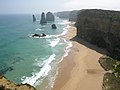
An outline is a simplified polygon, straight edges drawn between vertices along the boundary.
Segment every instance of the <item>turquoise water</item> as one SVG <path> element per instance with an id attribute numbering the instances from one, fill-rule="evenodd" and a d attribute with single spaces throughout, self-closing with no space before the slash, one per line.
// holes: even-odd
<path id="1" fill-rule="evenodd" d="M 63 35 L 67 32 L 68 24 L 69 23 L 67 20 L 63 20 L 56 17 L 56 18 L 55 22 L 51 22 L 47 23 L 47 25 L 41 26 L 39 23 L 40 19 L 40 15 L 36 15 L 37 17 L 37 21 L 33 23 L 32 20 L 32 15 L 0 15 L 0 74 L 4 75 L 9 79 L 17 83 L 27 83 L 37 87 L 38 84 L 42 83 L 43 79 L 46 77 L 53 77 L 55 74 L 55 70 L 56 72 L 57 65 L 64 56 L 66 56 L 69 50 L 69 48 L 72 44 L 68 41 L 61 37 Z M 35 33 L 39 33 L 38 34 L 44 33 L 48 35 L 47 36 L 43 38 L 32 38 L 31 35 Z M 51 24 L 52 24 L 54 23 L 57 25 L 57 29 L 56 30 L 52 30 L 51 28 Z M 52 82 L 48 80 L 47 80 L 47 82 Z M 54 75 L 53 73 L 54 71 Z"/>

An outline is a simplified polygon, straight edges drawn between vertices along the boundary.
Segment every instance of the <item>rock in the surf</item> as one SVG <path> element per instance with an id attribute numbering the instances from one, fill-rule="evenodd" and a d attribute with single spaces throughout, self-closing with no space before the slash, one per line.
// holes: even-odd
<path id="1" fill-rule="evenodd" d="M 41 37 L 45 37 L 47 35 L 43 33 L 42 32 Z"/>
<path id="2" fill-rule="evenodd" d="M 52 24 L 52 29 L 57 29 L 57 26 L 54 24 Z"/>
<path id="3" fill-rule="evenodd" d="M 47 35 L 43 33 L 41 34 L 35 34 L 31 36 L 33 37 L 45 37 Z"/>

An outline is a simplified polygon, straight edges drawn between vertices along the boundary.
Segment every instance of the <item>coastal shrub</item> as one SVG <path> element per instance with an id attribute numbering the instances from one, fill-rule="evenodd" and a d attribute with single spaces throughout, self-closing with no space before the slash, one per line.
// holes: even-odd
<path id="1" fill-rule="evenodd" d="M 101 90 L 120 90 L 120 78 L 119 77 L 115 77 L 115 75 L 110 73 L 106 73 L 104 76 L 103 81 L 103 89 Z"/>
<path id="2" fill-rule="evenodd" d="M 108 71 L 108 72 L 108 73 L 105 74 L 103 80 L 103 84 L 102 88 L 104 88 L 101 90 L 120 90 L 120 61 L 119 61 L 107 56 L 103 56 L 105 57 L 101 57 L 99 61 L 99 62 L 104 69 Z M 109 72 L 110 69 L 110 71 L 111 71 L 113 72 Z"/>
<path id="3" fill-rule="evenodd" d="M 0 90 L 5 90 L 5 86 L 1 85 L 0 86 Z"/>
<path id="4" fill-rule="evenodd" d="M 116 76 L 120 77 L 120 62 L 117 66 L 116 64 L 114 68 L 114 74 L 115 72 Z"/>
<path id="5" fill-rule="evenodd" d="M 116 65 L 116 60 L 113 59 L 107 56 L 103 57 L 101 57 L 99 61 L 99 62 L 103 68 L 107 71 L 111 70 L 112 72 L 114 69 L 114 65 Z"/>

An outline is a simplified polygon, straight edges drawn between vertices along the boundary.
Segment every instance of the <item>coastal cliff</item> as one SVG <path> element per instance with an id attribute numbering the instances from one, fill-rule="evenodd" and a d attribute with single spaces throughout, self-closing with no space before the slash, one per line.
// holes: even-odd
<path id="1" fill-rule="evenodd" d="M 0 76 L 0 90 L 37 90 L 35 88 L 27 84 L 16 84 L 8 80 L 6 80 L 8 79 L 3 76 Z"/>
<path id="2" fill-rule="evenodd" d="M 67 19 L 69 19 L 69 21 L 76 21 L 77 19 L 78 11 L 80 10 L 75 10 L 71 11 L 63 11 L 55 13 L 56 16 L 60 18 Z"/>
<path id="3" fill-rule="evenodd" d="M 77 36 L 89 42 L 98 46 L 106 49 L 109 53 L 109 55 L 115 58 L 120 60 L 120 12 L 118 11 L 102 10 L 93 9 L 89 10 L 90 9 L 86 10 L 88 9 L 84 10 L 81 10 L 78 15 L 76 23 L 77 31 Z"/>
<path id="4" fill-rule="evenodd" d="M 56 12 L 55 15 L 60 18 L 67 19 L 69 18 L 70 11 L 62 11 L 60 12 Z"/>
<path id="5" fill-rule="evenodd" d="M 69 17 L 69 21 L 76 21 L 77 20 L 77 16 L 79 12 L 78 10 L 74 10 L 70 12 Z"/>

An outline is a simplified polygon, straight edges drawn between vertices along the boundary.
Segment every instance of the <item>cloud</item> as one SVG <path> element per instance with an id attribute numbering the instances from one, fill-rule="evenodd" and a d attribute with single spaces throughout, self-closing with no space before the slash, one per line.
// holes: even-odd
<path id="1" fill-rule="evenodd" d="M 34 13 L 39 13 L 43 11 L 61 11 L 61 10 L 63 11 L 68 10 L 66 11 L 71 10 L 89 9 L 93 9 L 91 8 L 98 9 L 108 9 L 119 10 L 120 12 L 120 0 L 50 0 L 52 1 L 44 0 L 20 0 L 18 3 L 18 0 L 0 0 L 0 13 L 32 13 L 36 12 Z M 27 4 L 27 8 L 26 6 Z"/>
<path id="2" fill-rule="evenodd" d="M 115 0 L 117 1 L 113 0 L 69 0 L 69 1 L 63 4 L 63 7 L 67 9 L 81 9 L 86 8 L 84 9 L 89 8 L 91 9 L 92 8 L 106 9 L 120 10 L 120 0 Z"/>

